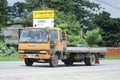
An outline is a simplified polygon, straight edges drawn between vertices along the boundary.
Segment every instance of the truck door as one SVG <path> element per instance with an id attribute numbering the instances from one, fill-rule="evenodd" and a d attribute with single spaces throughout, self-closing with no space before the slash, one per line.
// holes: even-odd
<path id="1" fill-rule="evenodd" d="M 59 43 L 58 38 L 58 31 L 56 30 L 51 30 L 50 35 L 50 39 L 51 49 L 55 49 L 56 48 L 57 49 L 59 44 L 57 43 Z"/>
<path id="2" fill-rule="evenodd" d="M 60 33 L 60 47 L 62 51 L 66 49 L 67 45 L 67 43 L 66 40 L 67 42 L 66 31 L 62 30 L 61 30 Z"/>
<path id="3" fill-rule="evenodd" d="M 51 45 L 53 45 L 56 50 L 59 51 L 63 51 L 64 49 L 65 47 L 66 49 L 66 32 L 61 30 L 51 30 L 50 39 Z"/>

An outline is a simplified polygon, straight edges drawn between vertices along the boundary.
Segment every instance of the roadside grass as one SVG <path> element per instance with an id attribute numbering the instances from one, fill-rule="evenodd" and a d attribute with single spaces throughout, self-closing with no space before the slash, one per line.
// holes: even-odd
<path id="1" fill-rule="evenodd" d="M 101 60 L 120 60 L 120 55 L 115 55 L 117 56 L 105 56 L 105 58 L 101 58 Z"/>
<path id="2" fill-rule="evenodd" d="M 22 59 L 20 58 L 17 57 L 19 56 L 0 56 L 0 61 L 22 61 Z"/>

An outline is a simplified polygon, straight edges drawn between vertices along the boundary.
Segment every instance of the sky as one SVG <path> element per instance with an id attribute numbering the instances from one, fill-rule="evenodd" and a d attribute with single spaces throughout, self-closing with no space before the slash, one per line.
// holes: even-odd
<path id="1" fill-rule="evenodd" d="M 26 2 L 23 0 L 6 0 L 8 1 L 8 5 L 10 5 L 10 6 L 17 2 Z"/>
<path id="2" fill-rule="evenodd" d="M 120 0 L 90 0 L 88 1 L 94 2 L 100 4 L 102 8 L 105 8 L 105 11 L 109 12 L 110 14 L 111 12 L 111 17 L 114 18 L 118 18 L 119 17 L 120 19 L 120 7 L 119 3 L 120 5 Z M 20 2 L 24 2 L 24 0 L 8 0 L 8 4 L 11 5 L 15 4 L 14 3 L 19 1 Z"/>
<path id="3" fill-rule="evenodd" d="M 120 0 L 89 0 L 96 3 L 97 3 L 101 5 L 101 7 L 105 8 L 105 11 L 109 12 L 110 14 L 111 12 L 111 17 L 114 18 L 118 18 L 119 17 L 120 19 Z"/>

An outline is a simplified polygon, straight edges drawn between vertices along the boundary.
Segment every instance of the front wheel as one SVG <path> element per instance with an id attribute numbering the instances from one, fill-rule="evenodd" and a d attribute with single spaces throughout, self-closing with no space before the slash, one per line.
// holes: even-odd
<path id="1" fill-rule="evenodd" d="M 25 58 L 24 61 L 27 67 L 28 66 L 32 66 L 33 64 L 33 60 L 29 58 Z"/>
<path id="2" fill-rule="evenodd" d="M 85 60 L 84 61 L 86 66 L 90 66 L 95 64 L 95 59 L 96 61 L 95 56 L 93 53 L 90 57 L 91 58 L 85 58 Z"/>
<path id="3" fill-rule="evenodd" d="M 57 67 L 58 65 L 58 55 L 55 54 L 51 59 L 49 63 L 50 65 L 50 67 Z"/>

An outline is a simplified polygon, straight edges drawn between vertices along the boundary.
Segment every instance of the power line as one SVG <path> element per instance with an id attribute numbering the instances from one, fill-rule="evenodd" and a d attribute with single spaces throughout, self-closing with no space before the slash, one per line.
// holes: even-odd
<path id="1" fill-rule="evenodd" d="M 120 7 L 117 7 L 105 1 L 99 0 L 95 0 L 95 1 L 103 3 L 109 5 L 111 7 L 118 9 L 120 9 Z"/>

